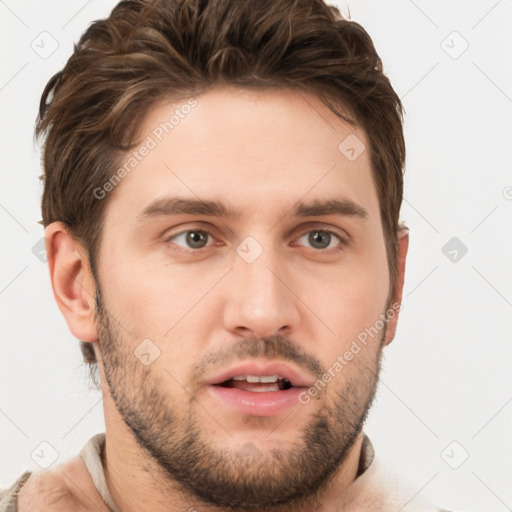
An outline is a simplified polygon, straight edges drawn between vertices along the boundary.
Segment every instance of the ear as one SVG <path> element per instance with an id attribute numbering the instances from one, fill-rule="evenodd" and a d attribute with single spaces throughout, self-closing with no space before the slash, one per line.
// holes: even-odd
<path id="1" fill-rule="evenodd" d="M 87 250 L 72 235 L 67 227 L 61 222 L 54 222 L 46 227 L 45 231 L 47 260 L 49 265 L 50 277 L 54 296 L 72 334 L 81 341 L 89 342 L 98 341 L 98 336 L 94 317 L 95 309 L 95 289 L 94 280 L 89 266 Z"/>
<path id="2" fill-rule="evenodd" d="M 394 317 L 390 315 L 386 330 L 384 345 L 388 345 L 394 339 L 396 332 L 400 308 L 392 306 L 397 305 L 401 306 L 405 273 L 406 259 L 409 243 L 409 229 L 405 227 L 400 227 L 397 234 L 398 238 L 398 265 L 395 292 L 393 299 L 388 307 L 394 311 Z"/>

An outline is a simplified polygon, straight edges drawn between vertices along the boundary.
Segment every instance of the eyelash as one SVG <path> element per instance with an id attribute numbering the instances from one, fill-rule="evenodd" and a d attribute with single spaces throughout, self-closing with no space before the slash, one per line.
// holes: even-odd
<path id="1" fill-rule="evenodd" d="M 315 228 L 307 231 L 298 237 L 299 239 L 308 234 L 315 231 L 333 236 L 339 240 L 339 245 L 333 248 L 327 249 L 316 249 L 312 248 L 313 251 L 329 255 L 337 253 L 343 250 L 347 244 L 347 240 L 337 233 L 328 229 L 323 229 Z M 171 240 L 181 235 L 193 232 L 203 233 L 213 238 L 213 235 L 209 231 L 202 229 L 188 229 L 183 231 L 176 233 L 166 237 L 165 241 L 171 243 Z M 178 249 L 172 248 L 174 250 L 181 252 L 199 253 L 211 246 L 206 246 L 198 249 L 186 249 L 182 248 Z"/>

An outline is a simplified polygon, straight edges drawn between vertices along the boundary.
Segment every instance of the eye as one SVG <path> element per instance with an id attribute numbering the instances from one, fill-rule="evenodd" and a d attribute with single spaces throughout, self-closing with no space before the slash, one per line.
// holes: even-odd
<path id="1" fill-rule="evenodd" d="M 165 241 L 175 243 L 186 249 L 201 249 L 207 246 L 208 238 L 212 236 L 207 232 L 203 230 L 187 230 L 172 236 Z"/>
<path id="2" fill-rule="evenodd" d="M 346 241 L 339 235 L 333 231 L 324 229 L 314 229 L 305 233 L 298 239 L 302 244 L 306 243 L 310 244 L 313 249 L 327 253 L 338 252 L 346 245 Z M 201 250 L 213 244 L 208 243 L 209 239 L 214 239 L 208 231 L 196 229 L 189 229 L 166 238 L 166 242 L 170 242 L 186 250 Z"/>
<path id="3" fill-rule="evenodd" d="M 331 252 L 335 252 L 342 249 L 345 241 L 338 235 L 334 231 L 318 229 L 308 231 L 297 240 L 301 240 L 305 239 L 314 249 Z M 337 240 L 338 244 L 335 244 Z"/>

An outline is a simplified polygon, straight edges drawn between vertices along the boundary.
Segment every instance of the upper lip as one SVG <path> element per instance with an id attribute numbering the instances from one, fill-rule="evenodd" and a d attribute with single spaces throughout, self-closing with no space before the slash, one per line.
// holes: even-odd
<path id="1" fill-rule="evenodd" d="M 312 379 L 282 362 L 274 361 L 258 361 L 254 360 L 241 363 L 224 370 L 205 382 L 210 385 L 220 384 L 237 376 L 242 375 L 265 376 L 277 375 L 286 379 L 294 386 L 299 387 L 310 387 L 313 383 Z"/>

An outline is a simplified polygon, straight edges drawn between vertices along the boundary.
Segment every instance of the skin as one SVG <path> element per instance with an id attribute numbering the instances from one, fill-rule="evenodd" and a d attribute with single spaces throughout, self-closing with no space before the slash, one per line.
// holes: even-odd
<path id="1" fill-rule="evenodd" d="M 378 201 L 367 150 L 351 162 L 337 147 L 351 133 L 369 147 L 365 132 L 340 120 L 314 95 L 287 89 L 256 91 L 221 86 L 198 97 L 198 105 L 103 199 L 108 201 L 97 266 L 98 284 L 94 281 L 84 247 L 74 239 L 61 222 L 46 227 L 50 273 L 55 297 L 73 335 L 94 345 L 99 361 L 106 426 L 106 479 L 113 498 L 123 511 L 233 510 L 316 511 L 336 510 L 343 492 L 356 476 L 362 440 L 361 427 L 375 392 L 382 349 L 394 338 L 399 313 L 308 404 L 297 403 L 290 413 L 268 418 L 236 413 L 211 395 L 204 381 L 232 365 L 255 357 L 283 361 L 313 382 L 345 353 L 363 329 L 373 326 L 390 305 L 401 301 L 408 241 L 407 231 L 399 235 L 399 267 L 395 297 L 388 302 L 390 281 Z M 153 200 L 169 196 L 218 200 L 241 211 L 238 219 L 191 215 L 160 215 L 141 221 L 140 214 Z M 290 215 L 295 203 L 341 197 L 349 199 L 366 210 L 367 217 L 331 215 L 297 218 Z M 160 102 L 149 111 L 139 132 L 141 142 L 182 103 Z M 147 367 L 132 354 L 142 340 L 150 338 L 161 354 Z M 250 264 L 234 250 L 250 234 L 264 251 Z M 187 230 L 209 232 L 207 247 L 193 249 L 180 234 Z M 242 461 L 236 454 L 249 442 L 258 449 L 259 460 Z M 333 236 L 321 248 L 308 234 L 328 229 L 344 239 Z M 94 509 L 75 491 L 77 506 Z M 74 481 L 89 486 L 86 470 Z"/>

